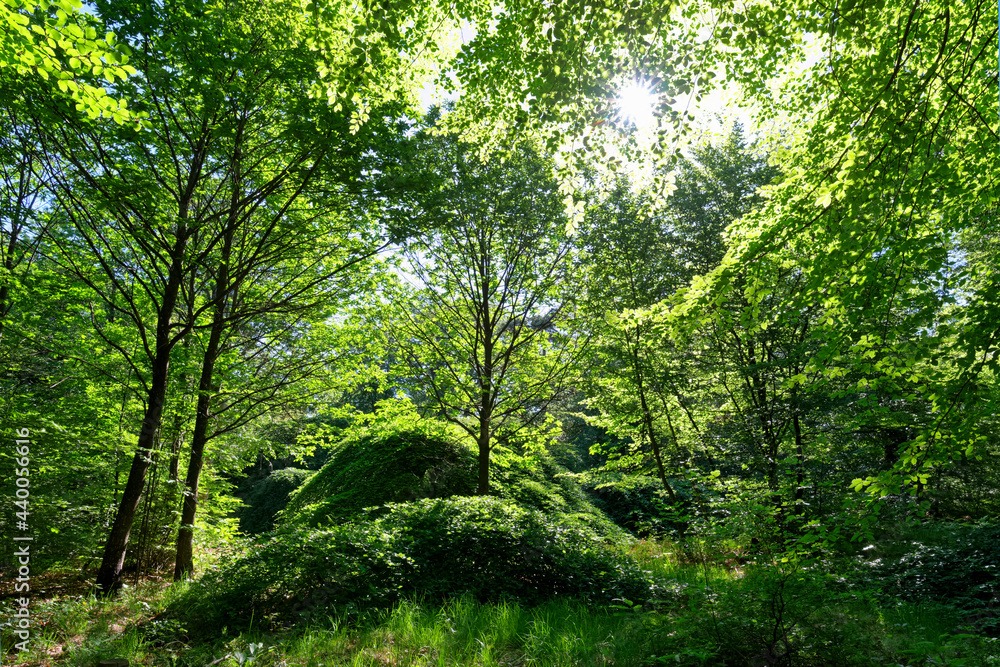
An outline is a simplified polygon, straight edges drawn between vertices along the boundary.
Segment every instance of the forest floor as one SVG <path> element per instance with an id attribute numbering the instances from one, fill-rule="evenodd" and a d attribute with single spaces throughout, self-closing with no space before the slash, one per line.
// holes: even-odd
<path id="1" fill-rule="evenodd" d="M 529 607 L 510 601 L 479 602 L 463 596 L 441 601 L 404 600 L 387 609 L 336 611 L 282 627 L 233 631 L 223 626 L 211 640 L 197 639 L 182 617 L 165 612 L 198 582 L 174 585 L 164 576 L 148 577 L 108 601 L 95 597 L 79 570 L 46 573 L 33 579 L 30 651 L 14 653 L 10 628 L 4 627 L 3 665 L 30 667 L 40 665 L 94 667 L 103 659 L 125 658 L 133 665 L 245 666 L 394 665 L 458 666 L 683 665 L 958 665 L 966 667 L 1000 665 L 1000 643 L 993 624 L 980 625 L 957 605 L 942 600 L 902 601 L 844 576 L 781 566 L 745 565 L 741 554 L 719 553 L 698 563 L 680 561 L 670 543 L 638 542 L 633 555 L 677 594 L 641 605 L 623 599 L 602 607 L 564 598 Z M 4 589 L 4 613 L 14 600 Z"/>

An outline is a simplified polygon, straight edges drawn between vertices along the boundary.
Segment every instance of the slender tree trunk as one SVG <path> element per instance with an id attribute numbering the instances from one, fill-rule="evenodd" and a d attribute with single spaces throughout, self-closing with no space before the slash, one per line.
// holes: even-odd
<path id="1" fill-rule="evenodd" d="M 0 287 L 0 342 L 2 342 L 4 331 L 5 319 L 7 312 L 7 304 L 9 296 L 9 288 L 6 280 Z M 10 272 L 12 268 L 11 261 L 5 262 L 8 277 L 12 274 Z"/>
<path id="2" fill-rule="evenodd" d="M 204 462 L 204 452 L 208 439 L 208 428 L 211 417 L 211 401 L 214 391 L 213 378 L 215 365 L 219 355 L 220 342 L 225 325 L 224 319 L 225 307 L 225 290 L 228 283 L 227 271 L 228 255 L 232 237 L 231 232 L 226 239 L 225 257 L 220 265 L 217 287 L 217 302 L 208 343 L 204 355 L 198 395 L 196 419 L 192 435 L 191 448 L 184 489 L 181 522 L 177 537 L 174 580 L 178 581 L 188 576 L 194 571 L 193 558 L 193 526 L 197 510 L 200 478 Z"/>
<path id="3" fill-rule="evenodd" d="M 10 219 L 10 236 L 5 253 L 4 264 L 5 274 L 0 281 L 0 342 L 3 337 L 6 317 L 10 308 L 8 303 L 10 298 L 9 289 L 9 282 L 12 278 L 15 266 L 14 255 L 17 248 L 21 226 L 17 214 Z M 16 210 L 20 212 L 20 206 L 16 206 Z"/>
<path id="4" fill-rule="evenodd" d="M 666 477 L 659 442 L 656 437 L 651 411 L 648 405 L 643 379 L 643 375 L 638 355 L 638 348 L 639 332 L 637 331 L 637 341 L 636 346 L 633 350 L 633 361 L 637 387 L 644 422 L 657 466 L 658 475 L 662 485 L 668 494 L 672 505 L 677 505 L 677 500 L 675 494 Z"/>
<path id="5" fill-rule="evenodd" d="M 139 435 L 137 448 L 113 524 L 105 546 L 102 562 L 96 582 L 104 594 L 112 593 L 121 587 L 121 575 L 130 534 L 144 485 L 146 473 L 151 461 L 155 435 L 159 425 L 162 413 L 166 386 L 169 350 L 161 350 L 155 359 L 151 384 L 147 399 L 147 407 Z"/>
<path id="6" fill-rule="evenodd" d="M 185 578 L 194 570 L 193 559 L 193 526 L 197 510 L 200 477 L 203 467 L 205 446 L 208 440 L 208 427 L 211 416 L 211 401 L 213 390 L 212 384 L 215 364 L 218 356 L 219 343 L 224 325 L 217 320 L 213 324 L 208 345 L 205 352 L 199 389 L 196 420 L 192 436 L 190 455 L 183 494 L 183 501 L 181 521 L 177 539 L 174 578 L 175 582 Z"/>
<path id="7" fill-rule="evenodd" d="M 168 477 L 171 484 L 175 486 L 179 479 L 179 459 L 184 437 L 183 425 L 184 421 L 182 410 L 178 409 L 174 415 L 170 441 L 170 455 L 168 471 Z M 182 407 L 187 401 L 189 376 L 185 367 L 179 377 L 179 382 L 183 392 L 183 400 L 179 402 Z M 185 353 L 183 357 L 187 358 L 187 351 L 190 345 L 189 340 L 186 336 L 180 344 Z M 171 506 L 173 506 L 175 492 L 171 497 Z M 193 293 L 193 286 L 188 289 Z"/>
<path id="8" fill-rule="evenodd" d="M 488 495 L 490 491 L 489 476 L 490 442 L 489 425 L 487 421 L 481 419 L 480 428 L 480 432 L 478 440 L 478 478 L 477 495 Z"/>
<path id="9" fill-rule="evenodd" d="M 795 513 L 799 515 L 804 514 L 804 508 L 802 504 L 805 487 L 804 445 L 799 415 L 797 409 L 793 416 L 793 427 L 795 440 L 797 464 L 796 465 L 796 480 L 797 486 L 794 494 L 795 506 Z"/>
<path id="10" fill-rule="evenodd" d="M 478 478 L 477 495 L 485 496 L 490 493 L 489 472 L 491 441 L 491 421 L 493 417 L 494 398 L 493 379 L 494 328 L 491 321 L 489 271 L 487 267 L 487 251 L 480 238 L 480 263 L 478 268 L 481 279 L 480 291 L 481 303 L 479 304 L 483 325 L 483 366 L 479 380 L 480 400 L 478 447 Z"/>
<path id="11" fill-rule="evenodd" d="M 645 393 L 640 382 L 639 393 L 641 405 L 643 412 L 643 417 L 657 466 L 658 476 L 664 488 L 668 494 L 672 505 L 676 505 L 677 501 L 675 494 L 665 475 L 665 469 L 659 444 L 654 431 L 654 427 L 652 417 L 647 404 Z"/>
<path id="12" fill-rule="evenodd" d="M 179 458 L 183 437 L 182 427 L 183 419 L 179 413 L 174 416 L 174 424 L 171 433 L 170 456 L 168 470 L 168 478 L 171 483 L 175 483 L 179 481 Z"/>
<path id="13" fill-rule="evenodd" d="M 239 225 L 241 186 L 241 146 L 244 127 L 242 123 L 237 126 L 234 152 L 231 163 L 232 186 L 228 213 L 214 291 L 213 319 L 208 342 L 204 354 L 198 392 L 197 410 L 183 495 L 182 515 L 176 545 L 174 580 L 178 581 L 187 577 L 194 571 L 193 556 L 193 528 L 198 505 L 198 494 L 201 474 L 204 464 L 204 451 L 209 438 L 208 428 L 211 417 L 211 400 L 216 390 L 214 384 L 214 369 L 219 356 L 220 343 L 226 326 L 225 318 L 230 286 L 230 266 L 235 229 Z"/>
<path id="14" fill-rule="evenodd" d="M 138 439 L 137 448 L 113 524 L 106 543 L 96 583 L 104 594 L 111 594 L 120 588 L 122 570 L 131 530 L 142 493 L 146 473 L 151 461 L 155 436 L 160 424 L 168 379 L 169 360 L 172 346 L 170 325 L 175 308 L 183 272 L 183 259 L 187 235 L 185 227 L 181 226 L 172 253 L 172 261 L 157 318 L 156 349 L 152 363 L 152 372 L 147 398 L 147 404 Z"/>
<path id="15" fill-rule="evenodd" d="M 482 403 L 479 418 L 479 432 L 477 440 L 478 446 L 478 478 L 477 495 L 489 495 L 490 491 L 489 475 L 491 444 L 491 427 L 493 400 L 493 393 L 491 389 L 492 365 L 492 345 L 486 344 L 483 356 L 486 360 L 483 383 L 481 390 L 481 399 Z"/>

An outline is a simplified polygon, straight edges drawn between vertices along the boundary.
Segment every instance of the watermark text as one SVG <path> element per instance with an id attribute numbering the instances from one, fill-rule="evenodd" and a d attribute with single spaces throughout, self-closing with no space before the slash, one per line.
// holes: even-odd
<path id="1" fill-rule="evenodd" d="M 30 566 L 32 535 L 29 522 L 30 508 L 30 470 L 31 442 L 29 429 L 24 428 L 16 430 L 15 451 L 15 467 L 14 471 L 15 489 L 13 502 L 15 519 L 14 552 L 16 576 L 14 590 L 20 596 L 14 599 L 15 609 L 10 620 L 10 625 L 16 640 L 13 646 L 20 651 L 28 651 L 31 632 L 30 593 Z"/>

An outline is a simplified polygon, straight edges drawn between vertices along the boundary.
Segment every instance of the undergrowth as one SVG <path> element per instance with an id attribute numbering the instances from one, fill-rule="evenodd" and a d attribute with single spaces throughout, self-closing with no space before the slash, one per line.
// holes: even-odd
<path id="1" fill-rule="evenodd" d="M 201 632 L 212 633 L 223 624 L 246 626 L 252 617 L 268 627 L 293 624 L 326 614 L 326 610 L 384 608 L 411 595 L 438 601 L 465 595 L 481 601 L 515 600 L 533 605 L 558 596 L 576 597 L 604 604 L 614 598 L 646 599 L 658 595 L 658 584 L 620 549 L 616 534 L 602 534 L 574 515 L 549 516 L 501 499 L 484 497 L 425 500 L 376 508 L 343 525 L 327 529 L 295 528 L 251 544 L 246 552 L 202 579 L 171 612 L 196 618 Z"/>
<path id="2" fill-rule="evenodd" d="M 202 634 L 198 615 L 169 613 L 193 593 L 212 596 L 210 576 L 195 584 L 143 585 L 111 601 L 85 595 L 40 601 L 33 613 L 37 629 L 30 654 L 5 654 L 4 664 L 90 666 L 108 657 L 127 658 L 132 665 L 384 666 L 388 665 L 501 667 L 505 666 L 636 665 L 952 665 L 970 667 L 1000 665 L 1000 640 L 963 631 L 961 618 L 952 607 L 937 602 L 890 600 L 873 589 L 861 589 L 837 574 L 772 565 L 721 566 L 725 557 L 689 563 L 675 544 L 638 541 L 628 553 L 648 579 L 659 582 L 661 596 L 642 600 L 621 596 L 598 603 L 561 595 L 532 605 L 511 599 L 482 601 L 469 594 L 436 598 L 408 595 L 382 606 L 331 605 L 282 629 L 267 630 L 262 618 L 240 627 L 224 625 Z"/>

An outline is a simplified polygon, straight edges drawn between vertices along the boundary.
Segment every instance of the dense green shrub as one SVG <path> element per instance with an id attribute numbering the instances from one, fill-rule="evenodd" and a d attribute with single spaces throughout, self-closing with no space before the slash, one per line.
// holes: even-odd
<path id="1" fill-rule="evenodd" d="M 571 596 L 606 603 L 615 598 L 646 599 L 656 591 L 637 563 L 593 530 L 573 520 L 547 515 L 495 497 L 427 499 L 360 513 L 356 520 L 330 529 L 298 529 L 274 534 L 202 579 L 175 609 L 193 617 L 191 625 L 208 629 L 248 622 L 252 614 L 257 622 L 280 623 L 337 610 L 384 606 L 410 595 L 439 600 L 467 593 L 480 601 L 506 599 L 534 603 L 557 596 Z"/>
<path id="2" fill-rule="evenodd" d="M 727 665 L 836 665 L 869 664 L 874 645 L 865 624 L 875 621 L 865 604 L 837 591 L 836 580 L 822 573 L 768 565 L 747 567 L 741 577 L 733 577 L 722 586 L 706 589 L 703 612 L 708 614 L 707 623 L 701 623 L 701 634 L 715 640 L 717 656 Z"/>
<path id="3" fill-rule="evenodd" d="M 491 469 L 491 487 L 500 498 L 512 501 L 526 508 L 537 510 L 546 514 L 560 514 L 563 521 L 577 522 L 595 531 L 604 537 L 622 542 L 628 538 L 627 533 L 610 520 L 606 514 L 598 509 L 581 487 L 577 475 L 572 474 L 544 450 L 528 456 L 520 456 L 507 452 L 495 457 Z"/>
<path id="4" fill-rule="evenodd" d="M 983 523 L 975 525 L 937 523 L 905 529 L 899 534 L 870 547 L 863 552 L 866 556 L 859 573 L 867 584 L 877 587 L 887 597 L 911 601 L 946 601 L 963 611 L 974 622 L 977 630 L 996 636 L 1000 634 L 1000 616 L 996 611 L 1000 605 L 1000 525 Z"/>
<path id="5" fill-rule="evenodd" d="M 537 602 L 560 594 L 607 600 L 617 597 L 643 598 L 648 595 L 648 584 L 641 570 L 629 559 L 621 555 L 616 545 L 573 515 L 547 514 L 499 499 L 476 497 L 439 502 L 425 501 L 397 506 L 381 521 L 403 535 L 395 544 L 398 551 L 407 557 L 406 566 L 400 570 L 402 587 L 413 585 L 413 592 L 439 597 L 468 593 L 481 600 L 506 598 Z"/>
<path id="6" fill-rule="evenodd" d="M 273 529 L 275 515 L 287 505 L 291 493 L 300 488 L 316 471 L 291 468 L 284 468 L 255 481 L 239 495 L 246 504 L 236 512 L 240 522 L 240 528 L 244 533 L 257 534 Z"/>
<path id="7" fill-rule="evenodd" d="M 345 430 L 331 446 L 330 458 L 323 468 L 295 493 L 279 518 L 278 523 L 301 524 L 315 526 L 336 523 L 360 513 L 364 508 L 380 506 L 389 503 L 472 494 L 476 487 L 476 454 L 448 425 L 429 420 L 416 420 L 409 414 L 390 413 L 384 418 L 374 415 Z"/>
<path id="8" fill-rule="evenodd" d="M 379 413 L 365 417 L 356 424 L 338 434 L 329 462 L 295 494 L 278 520 L 278 524 L 318 526 L 334 524 L 358 515 L 366 508 L 421 499 L 472 495 L 476 488 L 477 457 L 467 436 L 448 424 L 421 418 L 408 410 L 405 401 L 392 401 Z M 555 513 L 616 540 L 624 539 L 626 535 L 597 510 L 580 488 L 579 483 L 542 448 L 536 447 L 528 453 L 516 453 L 508 444 L 494 448 L 491 464 L 491 488 L 496 496 L 545 513 Z"/>

